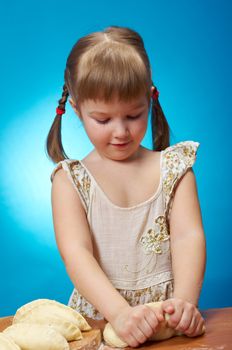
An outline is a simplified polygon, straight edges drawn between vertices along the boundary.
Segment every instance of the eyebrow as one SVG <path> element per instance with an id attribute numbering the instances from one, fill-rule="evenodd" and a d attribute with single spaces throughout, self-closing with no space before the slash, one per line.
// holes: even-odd
<path id="1" fill-rule="evenodd" d="M 89 112 L 90 115 L 94 114 L 97 113 L 95 114 L 100 114 L 109 116 L 111 114 L 109 113 L 102 112 L 100 111 L 93 111 Z M 132 108 L 131 109 L 135 110 L 145 106 L 145 103 L 141 103 L 143 104 L 140 104 Z"/>

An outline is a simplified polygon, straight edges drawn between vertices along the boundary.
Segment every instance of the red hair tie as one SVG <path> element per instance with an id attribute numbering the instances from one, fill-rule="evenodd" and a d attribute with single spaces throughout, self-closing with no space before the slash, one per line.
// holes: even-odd
<path id="1" fill-rule="evenodd" d="M 65 113 L 65 110 L 61 109 L 58 107 L 56 109 L 56 114 L 61 115 Z"/>
<path id="2" fill-rule="evenodd" d="M 152 97 L 155 101 L 156 98 L 157 100 L 159 96 L 159 92 L 155 86 L 152 96 Z"/>

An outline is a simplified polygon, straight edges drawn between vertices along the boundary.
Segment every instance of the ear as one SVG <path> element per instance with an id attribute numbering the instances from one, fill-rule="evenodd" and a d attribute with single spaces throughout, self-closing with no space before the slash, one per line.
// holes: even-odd
<path id="1" fill-rule="evenodd" d="M 70 97 L 69 100 L 69 101 L 76 114 L 77 114 L 80 119 L 81 119 L 81 115 L 80 111 L 78 107 L 73 101 Z"/>

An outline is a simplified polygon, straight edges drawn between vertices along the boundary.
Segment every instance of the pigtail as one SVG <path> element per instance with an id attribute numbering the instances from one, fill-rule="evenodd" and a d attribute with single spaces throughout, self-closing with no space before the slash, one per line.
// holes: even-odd
<path id="1" fill-rule="evenodd" d="M 65 84 L 63 86 L 63 91 L 61 99 L 57 102 L 59 103 L 57 110 L 57 113 L 52 125 L 49 131 L 46 142 L 46 146 L 47 154 L 54 163 L 57 163 L 62 160 L 67 159 L 68 159 L 68 157 L 64 151 L 61 139 L 61 121 L 62 115 L 59 111 L 65 112 L 65 105 L 67 101 L 69 94 L 68 90 Z"/>
<path id="2" fill-rule="evenodd" d="M 164 114 L 158 99 L 158 97 L 156 98 L 152 98 L 152 107 L 151 120 L 152 136 L 152 140 L 153 150 L 159 151 L 163 150 L 169 146 L 170 144 L 170 129 L 166 118 Z"/>

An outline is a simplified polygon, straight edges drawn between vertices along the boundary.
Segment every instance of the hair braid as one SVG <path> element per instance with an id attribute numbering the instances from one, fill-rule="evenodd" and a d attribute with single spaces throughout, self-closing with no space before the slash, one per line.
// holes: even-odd
<path id="1" fill-rule="evenodd" d="M 68 90 L 66 85 L 64 83 L 63 87 L 63 91 L 61 99 L 58 101 L 59 105 L 58 106 L 59 108 L 65 111 L 65 107 L 69 94 Z"/>
<path id="2" fill-rule="evenodd" d="M 160 104 L 158 98 L 154 99 L 152 97 L 152 115 L 151 122 L 152 134 L 152 138 L 153 150 L 160 151 L 166 148 L 170 145 L 170 129 L 167 121 Z M 155 86 L 153 83 L 151 85 Z"/>
<path id="3" fill-rule="evenodd" d="M 56 114 L 56 116 L 51 127 L 47 137 L 46 144 L 47 153 L 52 160 L 56 163 L 60 161 L 68 158 L 63 148 L 61 137 L 61 121 L 62 115 L 58 114 Z M 68 90 L 66 85 L 64 83 L 63 88 L 62 96 L 61 98 L 58 102 L 58 108 L 65 111 L 65 107 L 69 94 Z"/>

